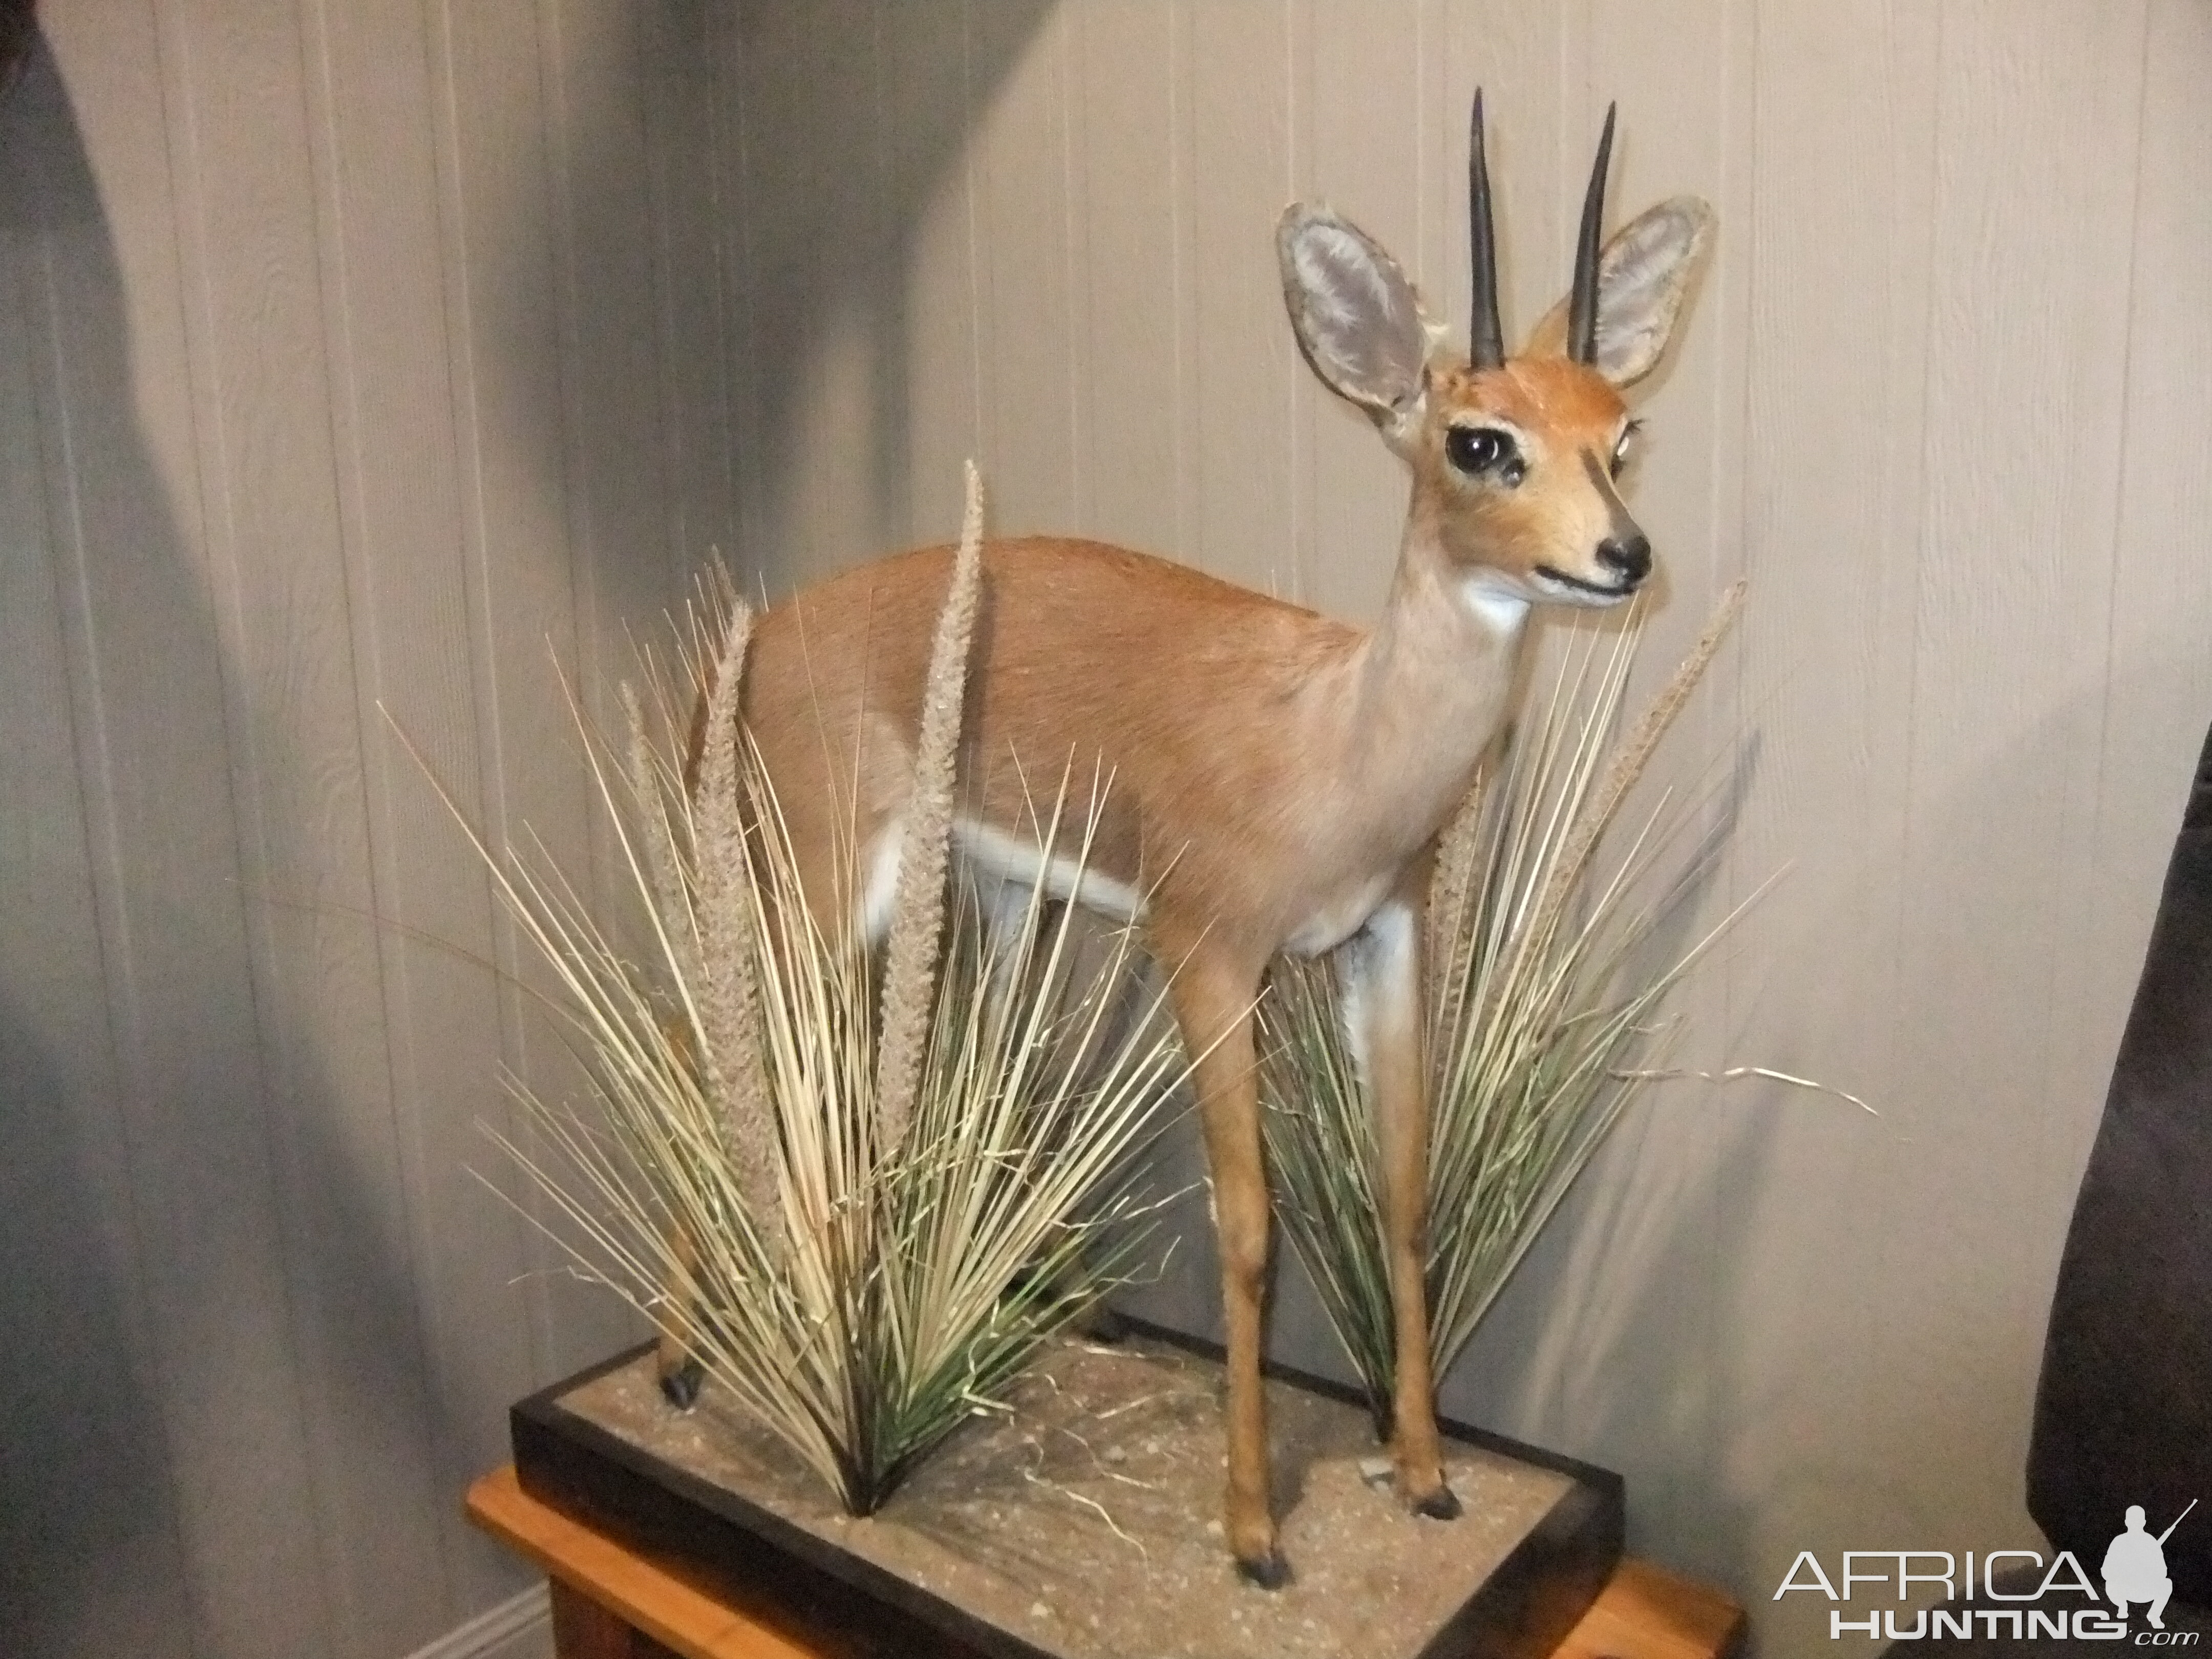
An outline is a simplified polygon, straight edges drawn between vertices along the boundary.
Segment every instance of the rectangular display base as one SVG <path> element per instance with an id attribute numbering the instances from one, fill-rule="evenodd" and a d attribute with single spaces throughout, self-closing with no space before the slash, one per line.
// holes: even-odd
<path id="1" fill-rule="evenodd" d="M 1000 1413 L 982 1413 L 929 1459 L 875 1516 L 850 1518 L 790 1455 L 709 1387 L 696 1408 L 680 1413 L 660 1399 L 649 1349 L 619 1355 L 517 1404 L 511 1416 L 517 1472 L 525 1490 L 603 1530 L 694 1565 L 704 1579 L 774 1605 L 833 1653 L 916 1659 L 1305 1659 L 1355 1652 L 1377 1659 L 1547 1656 L 1595 1598 L 1620 1555 L 1623 1488 L 1617 1474 L 1447 1422 L 1446 1474 L 1465 1511 L 1449 1522 L 1407 1515 L 1389 1486 L 1365 1411 L 1352 1391 L 1309 1376 L 1271 1369 L 1269 1405 L 1280 1542 L 1296 1576 L 1285 1589 L 1265 1592 L 1236 1578 L 1218 1522 L 1223 1457 L 1218 1353 L 1178 1334 L 1143 1327 L 1112 1346 L 1073 1340 L 1053 1346 Z"/>

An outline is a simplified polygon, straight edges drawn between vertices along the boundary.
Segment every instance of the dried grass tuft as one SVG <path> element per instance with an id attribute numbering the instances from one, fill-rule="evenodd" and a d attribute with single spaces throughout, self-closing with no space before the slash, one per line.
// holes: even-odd
<path id="1" fill-rule="evenodd" d="M 1698 646 L 1622 742 L 1610 743 L 1642 627 L 1639 617 L 1607 647 L 1593 637 L 1570 652 L 1546 708 L 1508 736 L 1440 838 L 1425 938 L 1431 1103 L 1426 1284 L 1435 1374 L 1443 1376 L 1558 1206 L 1653 1070 L 1632 1064 L 1660 1036 L 1659 1012 L 1667 995 L 1741 915 L 1741 906 L 1686 948 L 1650 962 L 1668 906 L 1688 890 L 1696 869 L 1661 871 L 1663 853 L 1687 817 L 1662 799 L 1607 870 L 1598 866 L 1606 830 L 1717 652 L 1741 603 L 1741 584 L 1723 597 Z M 1267 1150 L 1284 1190 L 1284 1222 L 1378 1417 L 1386 1421 L 1395 1378 L 1395 1327 L 1377 1207 L 1378 1157 L 1364 1086 L 1349 1060 L 1334 979 L 1310 965 L 1278 963 L 1261 1005 Z"/>
<path id="2" fill-rule="evenodd" d="M 1468 887 L 1477 866 L 1489 787 L 1496 769 L 1494 757 L 1486 755 L 1479 765 L 1469 787 L 1437 840 L 1424 931 L 1425 961 L 1436 962 L 1462 931 L 1473 896 Z"/>
<path id="3" fill-rule="evenodd" d="M 699 987 L 690 1023 L 724 1145 L 735 1168 L 746 1216 L 771 1251 L 781 1230 L 775 1119 L 763 1060 L 757 958 L 762 935 L 754 902 L 753 855 L 745 828 L 750 805 L 740 754 L 745 740 L 738 717 L 753 613 L 742 599 L 726 594 L 720 647 L 711 660 L 697 760 L 698 785 L 690 817 L 696 974 L 690 982 Z M 632 805 L 650 822 L 659 801 L 635 800 Z M 671 963 L 681 984 L 684 953 L 679 951 Z"/>
<path id="4" fill-rule="evenodd" d="M 629 751 L 617 761 L 578 713 L 590 769 L 648 927 L 646 959 L 614 944 L 557 869 L 470 833 L 516 922 L 553 969 L 558 1015 L 596 1085 L 595 1110 L 542 1098 L 519 1079 L 510 1085 L 546 1152 L 502 1142 L 573 1230 L 575 1258 L 701 1361 L 726 1397 L 757 1418 L 858 1514 L 875 1509 L 919 1459 L 969 1415 L 991 1409 L 1043 1341 L 1126 1272 L 1149 1210 L 1125 1180 L 1163 1119 L 1185 1064 L 1158 995 L 1131 1022 L 1124 994 L 1136 945 L 1125 929 L 1097 954 L 1079 951 L 1069 910 L 1033 893 L 1012 924 L 989 933 L 966 897 L 945 918 L 940 861 L 928 951 L 902 970 L 921 1024 L 910 1059 L 886 1066 L 889 1022 L 854 917 L 810 912 L 774 785 L 738 716 L 750 618 L 724 580 L 706 587 L 675 653 L 681 673 L 649 675 L 649 696 L 625 697 Z M 1085 863 L 1101 801 L 1072 808 L 1066 785 L 1036 826 L 1042 855 Z M 963 661 L 973 612 L 979 500 L 971 477 L 965 565 L 939 630 L 939 657 Z M 912 1074 L 910 1109 L 896 1142 L 883 1140 L 877 1078 Z M 683 709 L 702 691 L 707 699 L 695 788 L 685 790 Z M 933 678 L 933 713 L 957 736 L 957 672 Z"/>
<path id="5" fill-rule="evenodd" d="M 966 468 L 964 523 L 946 599 L 939 616 L 926 684 L 911 793 L 903 816 L 897 879 L 885 947 L 881 1045 L 877 1088 L 879 1146 L 888 1156 L 901 1146 L 920 1087 L 923 1043 L 943 933 L 958 748 L 963 714 L 967 666 L 980 593 L 983 499 L 980 473 L 971 460 Z"/>
<path id="6" fill-rule="evenodd" d="M 1553 880 L 1536 908 L 1540 928 L 1555 919 L 1588 866 L 1595 845 L 1625 799 L 1642 776 L 1658 744 L 1703 678 L 1738 616 L 1748 583 L 1739 580 L 1725 590 L 1692 649 L 1617 747 L 1604 778 L 1577 821 L 1574 834 L 1554 870 Z"/>

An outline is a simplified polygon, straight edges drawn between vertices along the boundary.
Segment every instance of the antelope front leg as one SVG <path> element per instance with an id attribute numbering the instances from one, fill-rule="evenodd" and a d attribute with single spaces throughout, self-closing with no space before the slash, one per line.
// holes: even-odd
<path id="1" fill-rule="evenodd" d="M 1288 1565 L 1277 1550 L 1269 1503 L 1269 1462 L 1261 1368 L 1263 1291 L 1269 1239 L 1270 1211 L 1261 1151 L 1252 1012 L 1259 970 L 1196 953 L 1185 959 L 1171 981 L 1175 1011 L 1194 1068 L 1212 1189 L 1212 1205 L 1222 1273 L 1227 1358 L 1225 1421 L 1228 1474 L 1224 1517 L 1227 1538 L 1240 1574 L 1266 1589 L 1279 1588 L 1291 1577 Z"/>
<path id="2" fill-rule="evenodd" d="M 1417 1513 L 1440 1520 L 1455 1517 L 1461 1507 L 1443 1479 L 1440 1441 L 1434 1417 L 1434 1389 L 1425 1288 L 1428 1118 L 1426 1077 L 1421 1032 L 1422 999 L 1419 911 L 1402 888 L 1336 958 L 1346 1021 L 1374 1103 L 1383 1176 L 1383 1219 L 1396 1348 L 1392 1448 L 1398 1492 Z"/>

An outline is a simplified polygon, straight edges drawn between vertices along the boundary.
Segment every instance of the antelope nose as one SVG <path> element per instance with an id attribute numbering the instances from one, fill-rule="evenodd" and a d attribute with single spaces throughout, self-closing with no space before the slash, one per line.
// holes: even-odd
<path id="1" fill-rule="evenodd" d="M 1633 586 L 1641 582 L 1650 573 L 1652 559 L 1649 539 L 1639 532 L 1625 538 L 1607 538 L 1596 548 L 1596 557 L 1601 567 L 1618 574 L 1625 586 Z"/>

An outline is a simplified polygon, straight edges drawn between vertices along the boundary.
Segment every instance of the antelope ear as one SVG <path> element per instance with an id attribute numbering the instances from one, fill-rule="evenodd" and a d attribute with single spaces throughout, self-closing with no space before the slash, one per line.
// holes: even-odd
<path id="1" fill-rule="evenodd" d="M 1380 423 L 1395 424 L 1413 410 L 1424 392 L 1429 334 L 1417 294 L 1395 260 L 1363 231 L 1325 208 L 1297 203 L 1285 210 L 1277 227 L 1279 258 L 1290 320 L 1305 355 L 1320 378 L 1334 392 L 1368 410 Z"/>
<path id="2" fill-rule="evenodd" d="M 1607 244 L 1600 255 L 1595 368 L 1610 381 L 1623 387 L 1641 379 L 1656 367 L 1668 343 L 1698 260 L 1709 242 L 1716 216 L 1711 205 L 1696 198 L 1680 196 L 1651 207 L 1620 229 Z M 1525 356 L 1565 356 L 1569 303 L 1564 297 L 1536 325 L 1522 350 Z"/>

